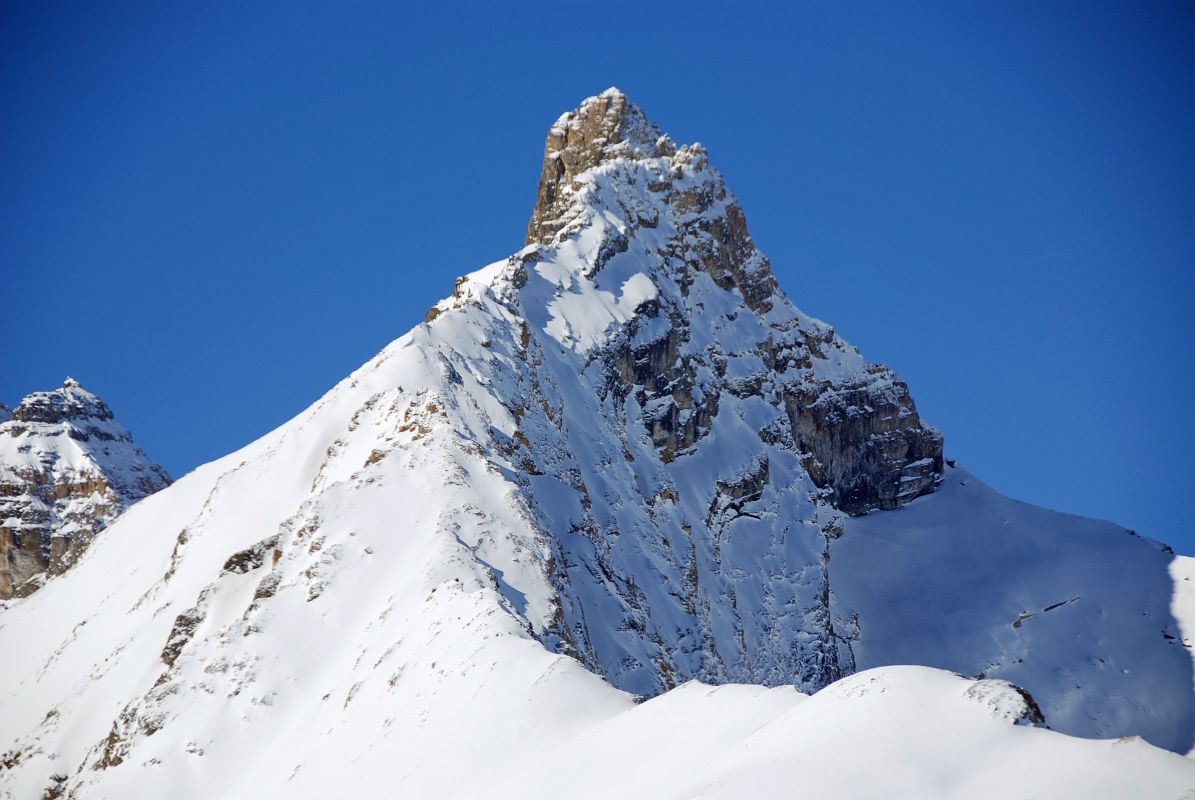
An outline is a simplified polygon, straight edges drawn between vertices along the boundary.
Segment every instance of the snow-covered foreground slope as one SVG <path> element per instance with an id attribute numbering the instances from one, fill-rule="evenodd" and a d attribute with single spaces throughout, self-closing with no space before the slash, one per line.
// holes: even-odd
<path id="1" fill-rule="evenodd" d="M 552 126 L 528 248 L 459 280 L 452 297 L 297 418 L 239 452 L 201 468 L 123 514 L 72 572 L 0 614 L 0 793 L 88 798 L 162 797 L 517 796 L 738 797 L 819 789 L 832 796 L 1177 796 L 1195 784 L 1195 763 L 1141 741 L 1098 742 L 1013 723 L 1020 720 L 1089 736 L 1137 736 L 1185 752 L 1193 733 L 1191 657 L 1154 630 L 1173 623 L 1168 553 L 1113 526 L 1054 515 L 1002 499 L 942 464 L 940 435 L 921 422 L 904 383 L 791 305 L 751 241 L 735 201 L 699 147 L 676 147 L 617 92 L 605 92 Z M 923 667 L 858 668 L 905 661 L 1022 680 L 1032 698 L 998 680 L 970 680 Z M 1045 611 L 1077 585 L 1082 600 Z"/>
<path id="2" fill-rule="evenodd" d="M 603 721 L 566 742 L 526 757 L 494 780 L 472 785 L 466 793 L 490 790 L 495 797 L 560 797 L 565 786 L 569 797 L 594 798 L 619 797 L 724 798 L 805 796 L 843 798 L 1102 798 L 1178 798 L 1190 796 L 1193 777 L 1191 762 L 1133 739 L 1094 742 L 1011 724 L 1026 709 L 1021 696 L 1000 681 L 968 681 L 950 673 L 918 667 L 887 667 L 849 676 L 808 698 L 790 689 L 735 685 L 712 687 L 693 682 Z"/>

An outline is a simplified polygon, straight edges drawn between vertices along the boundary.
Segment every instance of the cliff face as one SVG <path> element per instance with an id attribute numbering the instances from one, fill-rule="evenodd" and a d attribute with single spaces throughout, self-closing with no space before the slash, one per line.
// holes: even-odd
<path id="1" fill-rule="evenodd" d="M 171 483 L 165 471 L 148 459 L 102 401 L 69 377 L 60 389 L 28 395 L 0 421 L 0 599 L 26 596 L 41 586 L 47 578 L 69 570 L 92 540 L 129 505 Z"/>

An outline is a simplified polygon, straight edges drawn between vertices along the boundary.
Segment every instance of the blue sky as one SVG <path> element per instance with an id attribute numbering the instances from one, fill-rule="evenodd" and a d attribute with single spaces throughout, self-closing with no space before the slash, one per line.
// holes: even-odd
<path id="1" fill-rule="evenodd" d="M 1195 554 L 1187 497 L 1195 467 L 1195 434 L 1190 419 L 1195 359 L 1195 6 L 1189 3 L 795 4 L 654 4 L 110 3 L 0 5 L 0 287 L 0 399 L 10 404 L 71 374 L 107 400 L 147 452 L 176 475 L 239 447 L 287 419 L 417 321 L 460 275 L 520 247 L 550 122 L 588 95 L 616 84 L 677 140 L 704 142 L 745 208 L 753 235 L 793 300 L 907 378 L 924 417 L 944 430 L 947 453 L 1009 496 L 1066 511 L 1108 518 Z"/>

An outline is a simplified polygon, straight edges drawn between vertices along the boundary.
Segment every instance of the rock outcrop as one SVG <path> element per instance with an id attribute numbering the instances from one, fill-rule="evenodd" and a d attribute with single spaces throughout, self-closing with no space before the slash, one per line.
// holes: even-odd
<path id="1" fill-rule="evenodd" d="M 28 395 L 16 407 L 0 416 L 0 599 L 25 596 L 41 587 L 46 578 L 69 570 L 98 533 L 104 529 L 129 505 L 171 483 L 168 474 L 144 455 L 104 402 L 69 378 L 60 389 Z"/>
<path id="2" fill-rule="evenodd" d="M 536 204 L 527 229 L 526 243 L 549 243 L 567 222 L 578 187 L 574 182 L 582 174 L 608 161 L 621 157 L 634 158 L 672 155 L 676 151 L 670 139 L 618 90 L 612 88 L 595 97 L 588 98 L 576 109 L 562 115 L 550 128 L 545 146 L 544 163 L 538 187 Z"/>

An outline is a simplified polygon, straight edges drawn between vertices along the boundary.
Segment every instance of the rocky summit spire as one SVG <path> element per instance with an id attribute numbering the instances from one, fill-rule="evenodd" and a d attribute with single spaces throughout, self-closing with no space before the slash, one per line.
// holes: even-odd
<path id="1" fill-rule="evenodd" d="M 549 131 L 545 146 L 544 162 L 538 186 L 536 205 L 527 229 L 527 244 L 549 242 L 560 228 L 575 177 L 616 157 L 643 158 L 672 155 L 675 151 L 670 138 L 645 116 L 619 89 L 611 87 L 599 95 L 585 99 L 579 107 L 560 116 Z"/>
<path id="2" fill-rule="evenodd" d="M 102 400 L 68 377 L 60 389 L 27 395 L 11 412 L 0 412 L 0 599 L 27 595 L 41 586 L 46 577 L 62 573 L 74 564 L 90 542 L 130 504 L 170 484 L 168 473 L 145 456 Z"/>

